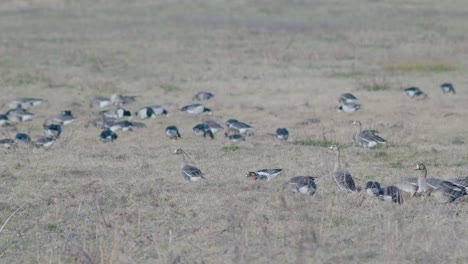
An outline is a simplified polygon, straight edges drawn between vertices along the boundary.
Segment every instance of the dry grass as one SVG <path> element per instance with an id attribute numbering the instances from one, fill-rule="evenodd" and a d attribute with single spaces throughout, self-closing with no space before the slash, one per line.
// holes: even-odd
<path id="1" fill-rule="evenodd" d="M 361 186 L 370 178 L 390 185 L 407 176 L 412 176 L 414 163 L 420 160 L 428 165 L 430 175 L 444 178 L 466 176 L 468 151 L 464 144 L 468 136 L 466 123 L 468 95 L 462 90 L 467 84 L 466 5 L 463 1 L 365 1 L 341 1 L 297 1 L 293 3 L 246 1 L 94 1 L 31 0 L 0 3 L 0 70 L 1 104 L 16 96 L 46 97 L 49 103 L 32 110 L 38 116 L 33 122 L 0 129 L 1 137 L 12 137 L 17 132 L 28 132 L 34 137 L 40 134 L 43 119 L 70 108 L 79 119 L 64 130 L 62 138 L 49 150 L 19 148 L 15 151 L 3 151 L 0 163 L 0 226 L 5 224 L 0 235 L 0 259 L 6 263 L 394 263 L 467 263 L 468 208 L 466 204 L 437 205 L 428 200 L 408 199 L 403 206 L 381 203 L 362 194 L 345 194 L 337 191 L 330 178 L 334 158 L 325 146 L 332 142 L 343 145 L 343 161 Z M 133 112 L 144 105 L 161 104 L 169 110 L 169 116 L 144 121 L 148 128 L 121 134 L 114 144 L 102 144 L 97 137 L 100 131 L 84 125 L 99 112 L 88 108 L 90 98 L 115 92 L 139 96 L 137 102 L 127 107 Z M 216 97 L 206 103 L 214 112 L 211 118 L 223 122 L 231 117 L 252 123 L 254 134 L 234 147 L 219 133 L 213 141 L 195 136 L 191 129 L 205 117 L 190 117 L 179 111 L 200 90 L 212 91 Z M 349 122 L 358 119 L 366 127 L 378 129 L 388 141 L 388 146 L 375 150 L 362 149 L 351 145 L 351 136 L 357 130 Z M 318 192 L 311 197 L 282 193 L 281 184 L 296 175 L 317 175 Z M 180 157 L 171 153 L 181 146 L 207 176 L 206 184 L 186 183 L 180 174 Z M 378 89 L 376 93 L 355 86 L 361 82 L 389 83 L 392 87 L 419 86 L 430 95 L 426 101 L 413 101 L 397 89 Z M 360 100 L 363 109 L 353 114 L 336 113 L 337 99 L 342 92 L 353 92 Z M 275 167 L 283 168 L 285 173 L 270 182 L 251 182 L 244 177 L 247 171 Z M 271 134 L 279 127 L 288 127 L 291 142 L 302 142 L 306 144 L 279 143 Z M 182 140 L 172 141 L 165 137 L 164 128 L 176 124 L 182 135 Z M 445 81 L 454 82 L 457 96 L 443 96 L 438 86 Z M 398 58 L 446 58 L 443 62 L 416 64 Z M 394 65 L 405 70 L 387 71 L 386 65 Z"/>

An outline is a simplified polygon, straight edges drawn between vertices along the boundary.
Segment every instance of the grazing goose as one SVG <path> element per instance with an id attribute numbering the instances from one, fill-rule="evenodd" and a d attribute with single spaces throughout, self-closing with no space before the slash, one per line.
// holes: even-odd
<path id="1" fill-rule="evenodd" d="M 92 101 L 91 100 L 90 107 L 97 108 L 97 107 L 102 108 L 106 107 L 112 104 L 112 101 L 108 98 L 100 96 L 96 96 Z"/>
<path id="2" fill-rule="evenodd" d="M 106 129 L 101 132 L 99 137 L 101 141 L 105 143 L 110 142 L 112 142 L 118 138 L 117 134 L 113 132 L 113 131 L 109 129 Z"/>
<path id="3" fill-rule="evenodd" d="M 393 202 L 400 204 L 404 203 L 403 202 L 403 198 L 400 191 L 398 187 L 394 186 L 388 186 L 384 188 L 382 188 L 379 182 L 368 181 L 366 185 L 366 193 L 367 193 L 372 196 L 375 196 L 382 201 Z"/>
<path id="4" fill-rule="evenodd" d="M 205 124 L 210 131 L 214 134 L 218 132 L 220 130 L 224 129 L 221 125 L 213 120 L 209 119 L 204 121 L 203 120 L 203 124 Z"/>
<path id="5" fill-rule="evenodd" d="M 457 200 L 463 196 L 467 194 L 466 189 L 451 182 L 443 180 L 441 180 L 439 184 L 435 185 L 431 184 L 427 182 L 427 170 L 425 165 L 421 163 L 416 163 L 416 170 L 421 172 L 418 178 L 418 188 L 417 192 L 425 196 L 430 196 L 434 198 L 437 202 L 442 203 L 448 203 L 453 202 Z"/>
<path id="6" fill-rule="evenodd" d="M 6 138 L 7 139 L 0 139 L 0 147 L 2 147 L 8 149 L 12 148 L 13 147 L 14 149 L 16 142 L 14 140 Z"/>
<path id="7" fill-rule="evenodd" d="M 204 123 L 200 123 L 193 127 L 192 129 L 197 136 L 201 136 L 206 137 L 207 135 L 212 139 L 214 139 L 214 135 L 213 133 L 208 126 Z"/>
<path id="8" fill-rule="evenodd" d="M 15 137 L 15 142 L 30 143 L 31 141 L 31 139 L 29 135 L 24 133 L 17 133 Z"/>
<path id="9" fill-rule="evenodd" d="M 341 94 L 338 101 L 342 104 L 351 103 L 356 103 L 357 99 L 358 100 L 353 94 L 349 93 L 345 93 Z"/>
<path id="10" fill-rule="evenodd" d="M 229 129 L 228 133 L 230 131 L 231 131 L 235 134 L 245 134 L 248 130 L 252 128 L 252 126 L 234 119 L 229 119 L 226 123 L 226 124 Z"/>
<path id="11" fill-rule="evenodd" d="M 190 158 L 187 153 L 183 150 L 179 148 L 180 149 L 176 149 L 175 154 L 178 154 L 182 156 L 182 167 L 181 165 L 182 171 L 182 176 L 183 176 L 185 180 L 193 182 L 198 180 L 205 179 L 203 173 L 196 167 L 192 165 L 187 163 L 186 158 L 186 156 Z"/>
<path id="12" fill-rule="evenodd" d="M 204 112 L 207 112 L 208 114 L 212 114 L 212 113 L 211 109 L 205 107 L 204 105 L 200 104 L 190 104 L 192 105 L 188 105 L 181 108 L 181 111 L 187 112 L 188 114 L 193 115 L 198 115 Z"/>
<path id="13" fill-rule="evenodd" d="M 271 180 L 275 178 L 278 175 L 282 173 L 282 169 L 263 169 L 253 172 L 248 172 L 246 175 L 246 177 L 251 178 L 255 180 Z"/>
<path id="14" fill-rule="evenodd" d="M 0 114 L 0 127 L 7 126 L 10 124 L 9 121 L 8 116 L 5 114 Z"/>
<path id="15" fill-rule="evenodd" d="M 453 93 L 454 94 L 456 93 L 454 87 L 451 83 L 444 83 L 440 85 L 441 90 L 442 88 L 443 94 Z"/>
<path id="16" fill-rule="evenodd" d="M 131 112 L 123 108 L 119 107 L 111 109 L 102 111 L 99 113 L 104 116 L 106 118 L 120 118 L 127 117 L 131 116 Z"/>
<path id="17" fill-rule="evenodd" d="M 113 104 L 117 106 L 122 106 L 130 103 L 135 101 L 136 100 L 136 96 L 125 96 L 118 94 L 113 94 L 110 99 L 112 103 Z"/>
<path id="18" fill-rule="evenodd" d="M 356 187 L 355 183 L 352 176 L 346 169 L 341 167 L 340 158 L 340 151 L 338 147 L 339 146 L 333 145 L 328 148 L 334 152 L 336 156 L 334 170 L 332 173 L 332 177 L 335 183 L 338 187 L 340 190 L 353 191 L 359 191 L 360 189 Z"/>
<path id="19" fill-rule="evenodd" d="M 167 110 L 162 107 L 163 106 L 157 105 L 150 105 L 152 106 L 148 106 L 152 108 L 155 115 L 157 116 L 162 115 L 166 115 L 168 114 Z"/>
<path id="20" fill-rule="evenodd" d="M 208 100 L 212 98 L 213 96 L 214 98 L 214 94 L 210 93 L 211 92 L 201 91 L 194 95 L 195 96 L 191 99 L 194 100 L 200 100 L 198 101 L 204 100 Z"/>
<path id="21" fill-rule="evenodd" d="M 349 102 L 351 103 L 342 103 L 337 109 L 338 112 L 342 112 L 349 113 L 355 112 L 360 109 L 360 104 L 357 104 L 353 102 Z"/>
<path id="22" fill-rule="evenodd" d="M 20 108 L 14 108 L 16 109 L 12 109 L 8 110 L 6 114 L 11 122 L 21 122 L 30 121 L 34 118 L 34 114 L 33 114 L 29 112 L 24 109 Z"/>
<path id="23" fill-rule="evenodd" d="M 20 98 L 16 98 L 9 102 L 8 105 L 9 109 L 19 108 L 26 109 L 37 106 L 42 104 L 44 100 L 35 98 L 34 98 L 18 97 Z"/>
<path id="24" fill-rule="evenodd" d="M 288 139 L 289 135 L 289 133 L 287 129 L 285 128 L 278 128 L 275 132 L 275 136 L 278 140 L 282 140 L 286 141 Z"/>
<path id="25" fill-rule="evenodd" d="M 375 147 L 379 145 L 385 145 L 386 141 L 378 135 L 377 136 L 377 131 L 373 130 L 362 130 L 362 125 L 360 121 L 353 121 L 352 125 L 358 125 L 359 129 L 359 130 L 353 137 L 353 141 L 359 145 L 365 148 L 371 148 Z"/>
<path id="26" fill-rule="evenodd" d="M 286 189 L 291 192 L 303 194 L 313 195 L 316 191 L 317 187 L 315 181 L 315 177 L 309 176 L 297 176 L 292 178 L 287 182 L 283 185 L 283 189 Z"/>
<path id="27" fill-rule="evenodd" d="M 133 131 L 134 126 L 132 122 L 125 120 L 117 120 L 113 122 L 108 122 L 105 126 L 114 132 L 121 131 L 125 132 L 132 131 Z"/>
<path id="28" fill-rule="evenodd" d="M 240 135 L 242 134 L 237 134 L 229 135 L 225 134 L 225 137 L 226 135 L 229 139 L 230 140 L 235 143 L 241 141 L 246 141 L 244 136 Z"/>
<path id="29" fill-rule="evenodd" d="M 180 134 L 176 126 L 168 126 L 165 131 L 166 136 L 167 136 L 171 139 L 177 139 L 181 138 Z"/>
<path id="30" fill-rule="evenodd" d="M 153 105 L 151 106 L 150 106 L 142 108 L 135 113 L 135 115 L 142 119 L 153 118 L 155 118 L 160 115 L 167 115 L 167 111 L 165 109 L 158 105 Z"/>
<path id="31" fill-rule="evenodd" d="M 54 138 L 58 138 L 62 132 L 62 128 L 61 125 L 55 124 L 43 124 L 43 132 L 44 136 Z"/>
<path id="32" fill-rule="evenodd" d="M 409 96 L 411 98 L 425 98 L 428 96 L 417 87 L 410 87 L 405 89 L 404 90 L 407 96 Z"/>
<path id="33" fill-rule="evenodd" d="M 44 148 L 48 148 L 54 144 L 56 140 L 56 138 L 52 137 L 43 136 L 38 138 L 37 138 L 34 143 L 34 146 L 38 148 L 42 147 Z"/>
<path id="34" fill-rule="evenodd" d="M 68 125 L 74 122 L 75 121 L 75 117 L 73 115 L 71 110 L 65 110 L 61 112 L 61 114 L 56 116 L 52 118 L 52 121 L 64 126 Z"/>

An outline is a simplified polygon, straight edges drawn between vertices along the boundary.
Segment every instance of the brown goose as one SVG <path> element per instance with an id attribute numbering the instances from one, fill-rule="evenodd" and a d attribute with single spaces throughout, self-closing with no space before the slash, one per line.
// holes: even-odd
<path id="1" fill-rule="evenodd" d="M 338 147 L 339 146 L 333 145 L 328 148 L 333 151 L 336 155 L 334 170 L 332 173 L 332 177 L 334 181 L 340 190 L 351 191 L 360 191 L 360 188 L 356 187 L 355 183 L 352 176 L 349 171 L 348 171 L 344 168 L 341 167 L 340 158 L 340 151 Z"/>
<path id="2" fill-rule="evenodd" d="M 200 169 L 192 165 L 187 163 L 186 159 L 186 155 L 190 158 L 187 153 L 183 150 L 179 148 L 180 149 L 176 149 L 175 154 L 180 154 L 182 157 L 182 167 L 181 165 L 182 172 L 182 176 L 183 176 L 185 180 L 193 182 L 198 180 L 205 179 L 203 174 Z"/>

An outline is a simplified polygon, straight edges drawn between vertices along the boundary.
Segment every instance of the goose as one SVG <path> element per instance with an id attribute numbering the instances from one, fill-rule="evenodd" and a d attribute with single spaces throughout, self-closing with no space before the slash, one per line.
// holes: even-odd
<path id="1" fill-rule="evenodd" d="M 402 181 L 394 185 L 396 186 L 403 192 L 411 193 L 409 194 L 412 196 L 416 196 L 418 189 L 418 178 L 416 177 L 412 177 L 404 179 Z M 437 188 L 443 180 L 438 178 L 434 178 L 430 177 L 432 178 L 426 178 L 426 182 L 429 187 L 433 186 L 433 188 Z"/>
<path id="2" fill-rule="evenodd" d="M 443 94 L 446 94 L 451 93 L 456 94 L 454 87 L 451 83 L 444 83 L 440 85 L 441 90 L 442 88 Z"/>
<path id="3" fill-rule="evenodd" d="M 15 147 L 16 142 L 14 140 L 7 138 L 3 139 L 0 139 L 0 146 L 4 148 L 9 149 L 13 147 Z"/>
<path id="4" fill-rule="evenodd" d="M 61 112 L 61 114 L 56 116 L 52 118 L 52 121 L 64 126 L 68 125 L 74 122 L 75 120 L 71 110 L 65 110 Z"/>
<path id="5" fill-rule="evenodd" d="M 283 189 L 286 189 L 291 192 L 296 193 L 312 195 L 316 192 L 317 187 L 315 181 L 315 177 L 309 176 L 297 176 L 292 178 L 287 182 L 283 185 Z"/>
<path id="6" fill-rule="evenodd" d="M 171 139 L 177 139 L 181 138 L 180 134 L 176 126 L 168 126 L 165 131 L 166 136 L 167 136 Z"/>
<path id="7" fill-rule="evenodd" d="M 331 150 L 335 153 L 336 156 L 334 169 L 332 173 L 332 177 L 336 185 L 338 186 L 339 190 L 352 191 L 359 191 L 360 189 L 356 186 L 352 176 L 346 169 L 341 167 L 340 158 L 340 151 L 338 147 L 339 146 L 333 145 L 328 148 Z"/>
<path id="8" fill-rule="evenodd" d="M 176 149 L 175 154 L 181 155 L 182 157 L 182 164 L 181 168 L 182 170 L 182 176 L 183 176 L 185 180 L 190 181 L 192 182 L 202 180 L 200 179 L 205 179 L 203 174 L 200 169 L 192 165 L 187 163 L 186 158 L 186 156 L 190 158 L 187 153 L 183 150 L 179 148 L 180 149 Z"/>
<path id="9" fill-rule="evenodd" d="M 100 138 L 101 141 L 105 143 L 110 142 L 112 142 L 118 138 L 117 134 L 112 131 L 113 130 L 108 129 L 104 129 L 100 134 L 99 138 Z"/>
<path id="10" fill-rule="evenodd" d="M 338 98 L 339 103 L 345 104 L 346 103 L 356 103 L 357 99 L 358 100 L 353 94 L 349 93 L 344 93 L 340 95 L 339 100 Z"/>
<path id="11" fill-rule="evenodd" d="M 15 142 L 31 143 L 31 139 L 29 135 L 25 133 L 17 133 L 15 137 Z"/>
<path id="12" fill-rule="evenodd" d="M 111 103 L 117 106 L 122 106 L 130 103 L 135 101 L 136 100 L 136 96 L 125 96 L 118 94 L 112 94 L 110 98 Z"/>
<path id="13" fill-rule="evenodd" d="M 62 129 L 61 125 L 55 124 L 43 124 L 43 132 L 44 136 L 53 138 L 57 138 L 61 135 L 62 131 Z"/>
<path id="14" fill-rule="evenodd" d="M 212 113 L 211 109 L 205 107 L 204 105 L 200 104 L 190 104 L 192 105 L 188 105 L 181 108 L 181 111 L 186 112 L 191 115 L 198 115 L 204 112 L 207 112 L 208 114 L 212 114 Z"/>
<path id="15" fill-rule="evenodd" d="M 207 135 L 212 139 L 214 139 L 214 135 L 208 126 L 204 123 L 200 123 L 200 124 L 195 125 L 192 129 L 197 136 L 201 136 L 206 137 Z"/>
<path id="16" fill-rule="evenodd" d="M 8 116 L 5 114 L 0 114 L 0 127 L 7 126 L 10 124 L 9 121 Z"/>
<path id="17" fill-rule="evenodd" d="M 361 106 L 360 104 L 357 104 L 353 102 L 349 102 L 351 103 L 342 103 L 337 109 L 338 112 L 342 112 L 349 113 L 355 112 L 359 110 Z"/>
<path id="18" fill-rule="evenodd" d="M 227 136 L 229 140 L 230 140 L 235 143 L 241 141 L 246 141 L 245 137 L 240 134 L 236 134 L 230 135 L 225 134 L 225 136 Z"/>
<path id="19" fill-rule="evenodd" d="M 125 120 L 115 120 L 117 121 L 109 122 L 105 126 L 114 132 L 121 131 L 125 132 L 132 131 L 133 131 L 134 126 L 132 122 Z"/>
<path id="20" fill-rule="evenodd" d="M 157 116 L 162 115 L 166 115 L 168 114 L 167 110 L 162 107 L 163 106 L 157 105 L 150 105 L 152 106 L 148 106 L 152 108 L 155 115 Z"/>
<path id="21" fill-rule="evenodd" d="M 263 169 L 261 170 L 248 172 L 246 175 L 246 177 L 251 178 L 255 180 L 268 180 L 268 181 L 273 179 L 277 176 L 282 173 L 282 169 Z"/>
<path id="22" fill-rule="evenodd" d="M 411 87 L 404 89 L 405 94 L 411 98 L 425 98 L 428 96 L 417 87 Z"/>
<path id="23" fill-rule="evenodd" d="M 158 105 L 153 105 L 151 106 L 150 106 L 142 108 L 135 113 L 135 115 L 142 119 L 153 118 L 155 118 L 159 115 L 167 115 L 167 111 L 165 109 Z"/>
<path id="24" fill-rule="evenodd" d="M 202 122 L 207 126 L 207 128 L 214 134 L 218 132 L 218 131 L 224 129 L 220 124 L 213 120 L 209 119 Z"/>
<path id="25" fill-rule="evenodd" d="M 432 184 L 427 181 L 427 170 L 425 165 L 421 163 L 416 163 L 416 170 L 421 172 L 418 178 L 418 188 L 417 193 L 426 196 L 430 196 L 434 198 L 437 202 L 444 203 L 448 203 L 456 201 L 463 196 L 467 194 L 466 189 L 451 182 L 443 180 L 441 180 L 439 184 L 435 185 Z"/>
<path id="26" fill-rule="evenodd" d="M 131 112 L 123 108 L 119 107 L 111 109 L 102 111 L 99 113 L 104 116 L 106 118 L 120 118 L 127 117 L 131 116 Z"/>
<path id="27" fill-rule="evenodd" d="M 16 98 L 9 102 L 8 105 L 9 109 L 13 109 L 18 108 L 26 109 L 37 106 L 42 104 L 44 100 L 42 99 L 35 98 L 19 97 L 20 98 Z"/>
<path id="28" fill-rule="evenodd" d="M 203 91 L 201 91 L 194 95 L 195 96 L 191 99 L 194 100 L 200 100 L 198 101 L 204 100 L 208 100 L 212 98 L 213 96 L 214 98 L 214 94 L 213 94 L 209 92 Z"/>
<path id="29" fill-rule="evenodd" d="M 362 125 L 360 121 L 353 121 L 352 125 L 358 125 L 359 129 L 359 130 L 353 137 L 353 141 L 359 145 L 365 148 L 371 148 L 375 147 L 379 145 L 385 145 L 386 141 L 378 135 L 375 133 L 379 133 L 377 131 L 373 130 L 362 130 Z"/>
<path id="30" fill-rule="evenodd" d="M 229 119 L 226 123 L 226 124 L 230 131 L 234 132 L 234 134 L 244 134 L 249 130 L 253 127 L 252 126 L 234 119 Z"/>
<path id="31" fill-rule="evenodd" d="M 55 143 L 56 139 L 52 137 L 42 136 L 38 138 L 34 141 L 34 146 L 38 148 L 42 147 L 44 148 L 48 148 L 52 146 Z"/>
<path id="32" fill-rule="evenodd" d="M 20 108 L 16 108 L 8 110 L 6 114 L 11 122 L 21 122 L 30 121 L 34 118 L 34 114 L 33 114 L 29 112 L 24 109 Z"/>
<path id="33" fill-rule="evenodd" d="M 376 196 L 379 200 L 390 202 L 394 202 L 400 204 L 404 203 L 403 202 L 403 198 L 400 191 L 398 187 L 391 185 L 393 186 L 388 186 L 384 188 L 382 188 L 379 182 L 368 181 L 366 185 L 366 193 L 372 196 Z"/>
<path id="34" fill-rule="evenodd" d="M 91 100 L 90 107 L 97 108 L 97 107 L 102 108 L 106 107 L 112 104 L 112 102 L 109 98 L 100 96 L 96 96 L 92 101 Z"/>
<path id="35" fill-rule="evenodd" d="M 278 140 L 282 140 L 286 141 L 288 139 L 289 135 L 289 133 L 287 129 L 285 128 L 278 128 L 277 130 L 276 128 L 275 135 Z"/>

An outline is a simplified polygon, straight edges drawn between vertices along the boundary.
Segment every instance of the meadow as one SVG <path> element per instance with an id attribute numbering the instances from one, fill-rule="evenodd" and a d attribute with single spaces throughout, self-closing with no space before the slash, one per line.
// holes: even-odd
<path id="1" fill-rule="evenodd" d="M 35 120 L 0 129 L 1 138 L 14 137 L 16 132 L 29 132 L 33 138 L 41 134 L 44 120 L 69 108 L 77 117 L 75 123 L 65 128 L 61 138 L 48 150 L 24 147 L 0 152 L 0 263 L 468 263 L 468 203 L 437 204 L 428 199 L 407 198 L 403 205 L 384 203 L 362 193 L 339 192 L 331 178 L 335 156 L 327 148 L 330 143 L 341 144 L 344 163 L 359 186 L 375 179 L 388 186 L 415 174 L 414 167 L 419 160 L 427 165 L 429 175 L 446 179 L 468 175 L 467 123 L 468 5 L 462 0 L 437 1 L 361 0 L 227 1 L 223 0 L 125 1 L 10 0 L 0 3 L 0 105 L 5 112 L 8 100 L 20 96 L 43 98 L 48 102 L 33 109 Z M 148 127 L 120 135 L 114 143 L 100 143 L 98 129 L 87 125 L 102 109 L 90 109 L 89 102 L 95 96 L 109 96 L 114 93 L 138 96 L 137 101 L 127 106 L 132 112 L 151 104 L 164 105 L 169 115 L 143 121 Z M 189 116 L 178 109 L 189 103 L 196 92 L 204 90 L 214 93 L 215 97 L 205 104 L 214 111 L 210 117 L 222 123 L 232 117 L 254 125 L 253 135 L 235 146 L 219 132 L 212 141 L 193 135 L 192 127 L 208 116 Z M 350 123 L 359 119 L 366 128 L 378 129 L 387 140 L 387 146 L 376 149 L 364 149 L 352 145 L 351 139 L 356 130 Z M 312 197 L 283 192 L 282 184 L 298 174 L 316 176 L 318 189 Z M 185 182 L 180 172 L 181 158 L 172 152 L 179 147 L 186 151 L 205 174 L 206 184 Z M 336 112 L 339 94 L 352 92 L 363 105 L 360 111 L 349 114 Z M 245 178 L 246 172 L 266 168 L 284 168 L 283 174 L 269 182 L 255 182 Z M 429 95 L 426 100 L 411 100 L 402 91 L 408 86 L 418 86 Z M 270 135 L 279 127 L 289 128 L 290 138 L 284 145 Z M 163 129 L 175 124 L 183 135 L 181 140 L 168 140 Z M 458 94 L 444 96 L 438 85 L 452 81 Z"/>

